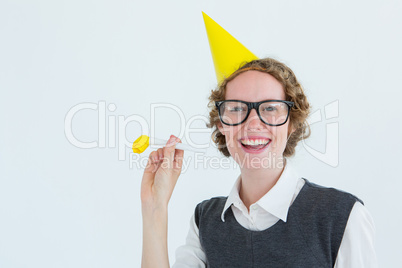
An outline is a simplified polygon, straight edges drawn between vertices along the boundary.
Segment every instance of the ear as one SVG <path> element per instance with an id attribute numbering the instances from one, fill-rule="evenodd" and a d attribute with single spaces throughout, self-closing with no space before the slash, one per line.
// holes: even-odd
<path id="1" fill-rule="evenodd" d="M 223 126 L 220 120 L 217 124 L 217 126 L 222 135 L 225 135 L 224 127 Z"/>
<path id="2" fill-rule="evenodd" d="M 297 130 L 296 129 L 292 127 L 291 129 L 291 133 L 293 133 Z"/>
<path id="3" fill-rule="evenodd" d="M 296 131 L 296 130 L 291 123 L 289 126 L 288 137 Z"/>

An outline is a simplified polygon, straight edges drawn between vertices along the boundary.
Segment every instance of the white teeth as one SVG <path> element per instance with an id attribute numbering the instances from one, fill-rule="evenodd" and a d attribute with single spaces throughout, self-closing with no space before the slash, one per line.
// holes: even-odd
<path id="1" fill-rule="evenodd" d="M 246 140 L 241 140 L 241 143 L 245 145 L 264 145 L 268 144 L 269 140 L 261 139 L 252 140 L 248 140 L 244 139 Z"/>

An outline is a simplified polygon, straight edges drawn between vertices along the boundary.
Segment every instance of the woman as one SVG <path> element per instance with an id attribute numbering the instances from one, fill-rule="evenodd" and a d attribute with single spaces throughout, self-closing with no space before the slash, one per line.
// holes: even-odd
<path id="1" fill-rule="evenodd" d="M 232 156 L 239 165 L 242 172 L 228 197 L 211 198 L 197 205 L 185 245 L 176 250 L 176 267 L 375 267 L 376 263 L 373 244 L 374 230 L 372 219 L 360 200 L 352 195 L 338 190 L 318 186 L 298 176 L 286 158 L 294 154 L 297 142 L 309 135 L 306 119 L 309 113 L 309 103 L 293 72 L 285 64 L 269 58 L 248 62 L 222 82 L 211 95 L 210 127 L 214 128 L 213 139 L 224 156 Z M 167 245 L 167 205 L 181 170 L 183 152 L 174 148 L 174 144 L 180 141 L 172 135 L 166 147 L 150 153 L 149 164 L 144 173 L 141 192 L 143 219 L 143 267 L 169 267 Z"/>

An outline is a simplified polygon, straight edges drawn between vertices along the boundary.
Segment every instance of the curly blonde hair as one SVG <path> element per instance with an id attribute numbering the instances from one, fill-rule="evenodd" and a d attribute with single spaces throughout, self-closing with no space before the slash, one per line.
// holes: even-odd
<path id="1" fill-rule="evenodd" d="M 231 156 L 226 145 L 225 136 L 219 131 L 218 126 L 220 122 L 218 111 L 215 105 L 215 102 L 225 100 L 226 89 L 227 83 L 231 81 L 238 76 L 238 75 L 247 71 L 254 70 L 270 74 L 278 80 L 282 85 L 284 89 L 287 101 L 292 101 L 295 105 L 291 108 L 289 116 L 289 125 L 295 130 L 290 136 L 283 154 L 284 157 L 289 157 L 294 155 L 296 146 L 298 142 L 309 137 L 311 133 L 307 118 L 310 113 L 310 105 L 300 83 L 298 82 L 294 73 L 288 66 L 272 58 L 264 58 L 247 62 L 232 74 L 221 82 L 216 89 L 211 91 L 208 105 L 210 109 L 208 127 L 213 128 L 212 139 L 217 146 L 218 150 L 224 155 L 228 157 Z"/>

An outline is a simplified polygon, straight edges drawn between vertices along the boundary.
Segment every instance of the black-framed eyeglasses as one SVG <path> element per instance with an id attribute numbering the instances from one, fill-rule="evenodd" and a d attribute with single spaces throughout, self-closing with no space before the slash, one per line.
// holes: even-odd
<path id="1" fill-rule="evenodd" d="M 252 109 L 255 109 L 261 121 L 266 124 L 272 126 L 279 126 L 285 124 L 288 120 L 290 109 L 294 106 L 294 102 L 281 100 L 269 100 L 258 102 L 249 102 L 238 100 L 225 100 L 215 102 L 216 107 L 217 107 L 220 119 L 223 124 L 231 126 L 235 126 L 241 124 L 246 121 Z"/>

